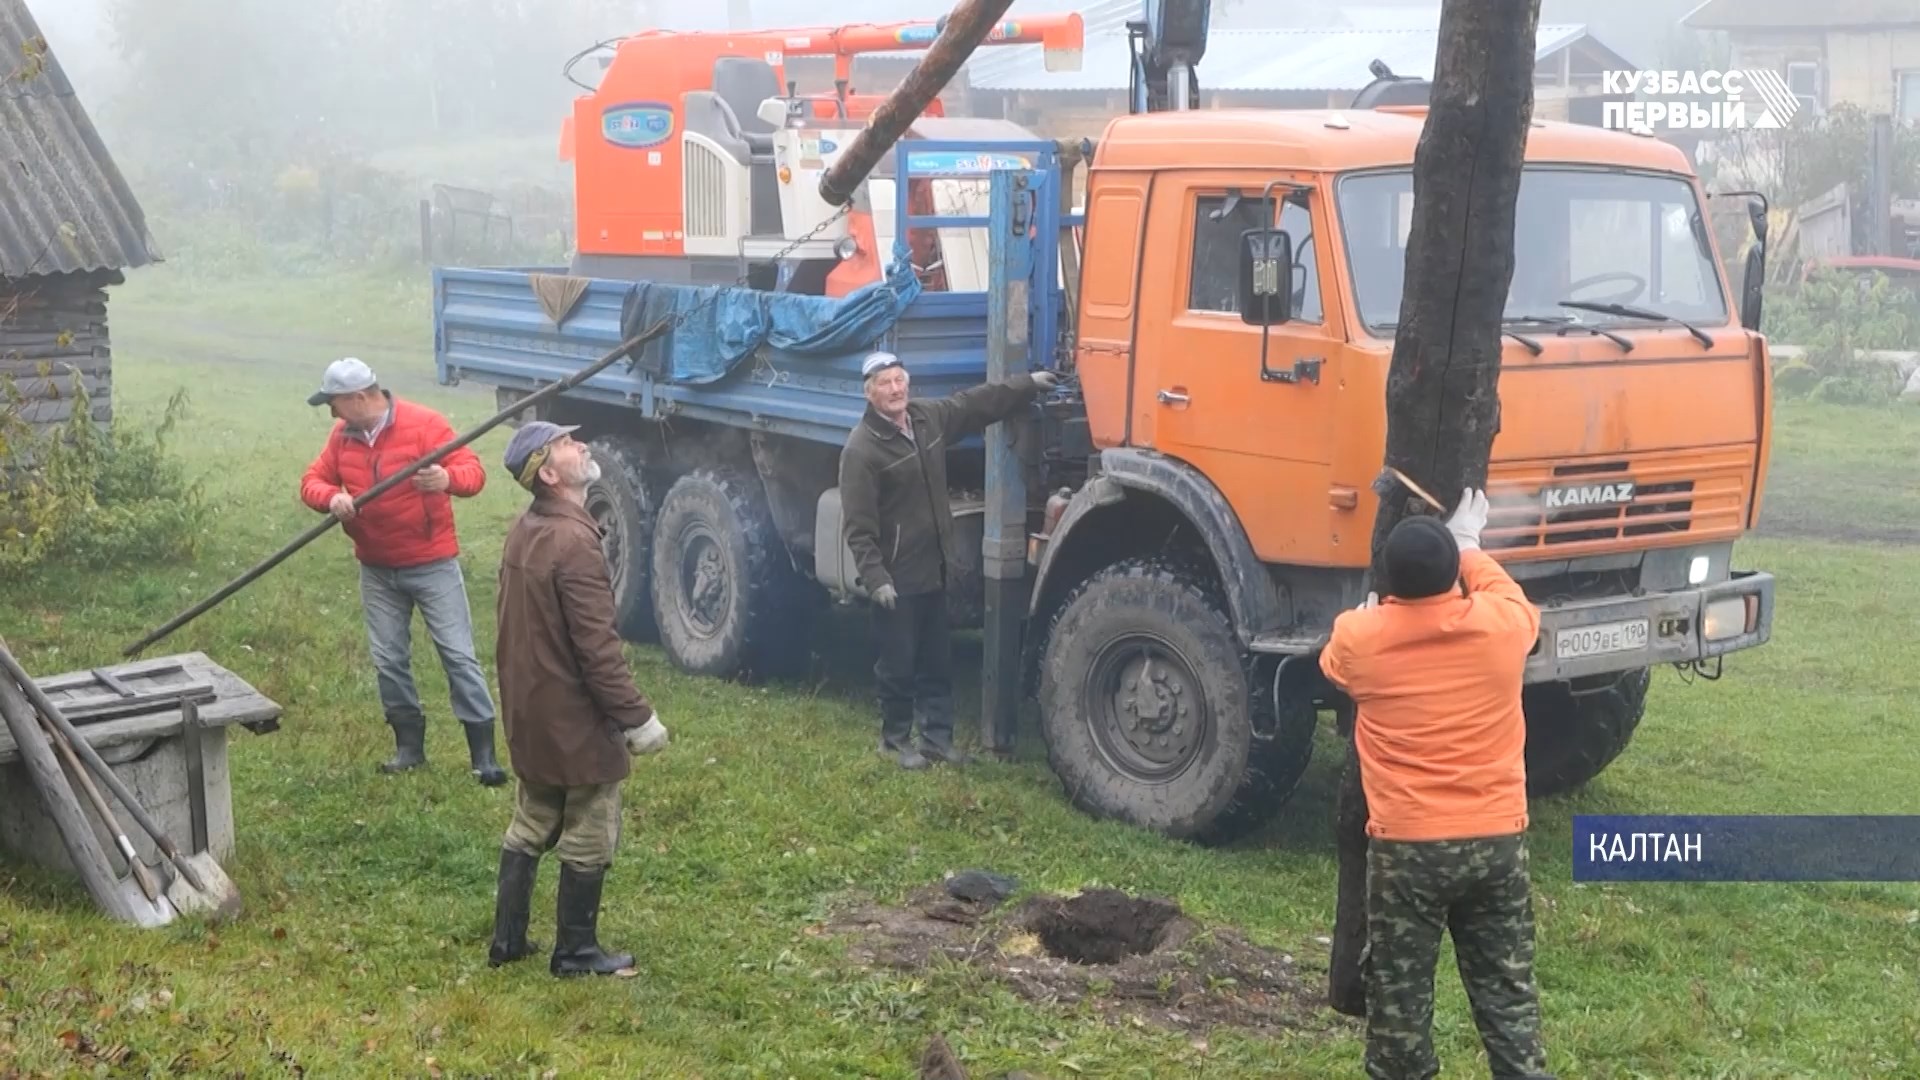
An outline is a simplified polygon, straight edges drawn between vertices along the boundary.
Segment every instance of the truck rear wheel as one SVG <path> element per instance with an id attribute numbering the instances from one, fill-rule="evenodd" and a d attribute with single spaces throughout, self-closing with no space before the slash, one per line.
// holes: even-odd
<path id="1" fill-rule="evenodd" d="M 633 438 L 605 434 L 588 442 L 593 458 L 601 467 L 601 478 L 588 484 L 585 507 L 602 529 L 602 543 L 615 600 L 616 628 L 624 639 L 639 642 L 652 641 L 656 633 L 650 585 L 652 556 L 651 541 L 655 510 L 644 472 L 645 453 L 641 444 Z"/>
<path id="2" fill-rule="evenodd" d="M 807 618 L 813 610 L 805 583 L 794 570 L 757 485 L 729 469 L 702 469 L 679 479 L 662 499 L 654 533 L 652 575 L 654 615 L 662 645 L 675 666 L 690 673 L 727 678 L 744 675 L 780 678 L 800 673 L 811 657 Z"/>
<path id="3" fill-rule="evenodd" d="M 1523 690 L 1523 707 L 1527 728 L 1525 752 L 1528 795 L 1537 796 L 1555 795 L 1578 788 L 1600 774 L 1628 745 L 1643 716 L 1651 675 L 1648 668 L 1623 673 L 1610 687 L 1576 694 L 1568 683 L 1535 684 Z"/>
<path id="4" fill-rule="evenodd" d="M 1248 664 L 1219 598 L 1200 575 L 1158 560 L 1129 560 L 1097 573 L 1068 596 L 1049 634 L 1041 674 L 1040 704 L 1050 763 L 1076 807 L 1097 817 L 1122 820 L 1176 838 L 1218 843 L 1262 822 L 1289 794 L 1304 768 L 1315 716 L 1310 698 L 1288 701 L 1281 710 L 1285 722 L 1264 738 L 1268 694 L 1254 692 Z"/>

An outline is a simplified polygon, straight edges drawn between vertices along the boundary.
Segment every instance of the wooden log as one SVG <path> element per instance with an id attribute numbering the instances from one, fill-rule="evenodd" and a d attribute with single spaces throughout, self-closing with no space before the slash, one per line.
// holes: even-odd
<path id="1" fill-rule="evenodd" d="M 110 370 L 112 357 L 104 353 L 97 355 L 68 355 L 42 358 L 14 357 L 11 353 L 0 352 L 0 378 L 45 377 L 77 369 L 82 375 L 103 375 Z"/>
<path id="2" fill-rule="evenodd" d="M 77 390 L 72 375 L 59 375 L 52 377 L 9 377 L 15 393 L 25 402 L 52 401 L 73 398 L 82 392 L 90 398 L 110 394 L 111 385 L 109 380 L 98 376 L 83 376 L 83 387 Z"/>
<path id="3" fill-rule="evenodd" d="M 25 423 L 37 425 L 52 425 L 64 423 L 70 419 L 74 411 L 74 401 L 70 396 L 56 400 L 28 401 L 20 408 L 19 419 Z M 106 394 L 89 397 L 91 419 L 101 424 L 111 420 L 111 400 Z"/>
<path id="4" fill-rule="evenodd" d="M 1447 0 L 1442 12 L 1430 108 L 1414 159 L 1414 202 L 1406 260 L 1403 302 L 1387 383 L 1386 462 L 1452 506 L 1465 486 L 1484 487 L 1499 412 L 1498 392 L 1503 316 L 1514 267 L 1515 212 L 1533 106 L 1533 71 L 1539 0 Z M 1360 955 L 1366 941 L 1366 804 L 1351 746 L 1336 805 L 1338 888 L 1329 981 L 1329 1004 L 1347 1015 L 1365 1016 L 1366 990 Z M 1392 528 L 1423 503 L 1397 482 L 1381 501 L 1373 536 L 1372 580 L 1382 581 L 1381 552 Z"/>
<path id="5" fill-rule="evenodd" d="M 104 912 L 120 922 L 138 922 L 135 913 L 127 903 L 91 824 L 87 821 L 79 801 L 59 765 L 45 733 L 39 727 L 33 707 L 13 678 L 0 674 L 0 713 L 47 813 L 53 821 L 85 888 Z"/>
<path id="6" fill-rule="evenodd" d="M 108 331 L 103 312 L 77 308 L 63 309 L 44 309 L 37 311 L 17 310 L 3 320 L 8 332 L 39 333 L 88 332 L 104 336 Z M 8 312 L 8 302 L 0 299 L 0 316 Z"/>
<path id="7" fill-rule="evenodd" d="M 29 331 L 13 323 L 0 324 L 0 349 L 8 350 L 20 348 L 66 343 L 74 345 L 78 350 L 83 350 L 96 343 L 105 343 L 107 336 L 103 329 L 70 326 L 65 328 L 37 328 Z"/>

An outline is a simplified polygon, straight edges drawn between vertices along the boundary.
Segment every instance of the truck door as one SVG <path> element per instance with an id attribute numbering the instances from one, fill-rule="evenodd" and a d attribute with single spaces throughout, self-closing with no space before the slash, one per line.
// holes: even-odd
<path id="1" fill-rule="evenodd" d="M 1266 561 L 1313 564 L 1334 561 L 1327 516 L 1333 415 L 1340 382 L 1338 289 L 1322 290 L 1322 282 L 1335 280 L 1327 263 L 1326 210 L 1310 192 L 1274 188 L 1280 226 L 1293 240 L 1294 319 L 1267 329 L 1266 376 L 1262 369 L 1262 327 L 1247 325 L 1239 317 L 1237 295 L 1242 234 L 1263 226 L 1265 180 L 1208 183 L 1203 177 L 1177 195 L 1178 185 L 1153 200 L 1142 292 L 1133 399 L 1133 441 L 1186 461 L 1210 478 L 1236 510 L 1256 552 Z"/>

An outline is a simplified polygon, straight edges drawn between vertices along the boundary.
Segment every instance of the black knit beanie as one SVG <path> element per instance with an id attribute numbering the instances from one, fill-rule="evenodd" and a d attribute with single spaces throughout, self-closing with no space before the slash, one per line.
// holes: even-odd
<path id="1" fill-rule="evenodd" d="M 1454 587 L 1458 581 L 1459 553 L 1456 541 L 1441 521 L 1431 516 L 1413 516 L 1402 521 L 1391 531 L 1384 550 L 1387 595 L 1408 600 L 1415 600 L 1439 595 Z"/>

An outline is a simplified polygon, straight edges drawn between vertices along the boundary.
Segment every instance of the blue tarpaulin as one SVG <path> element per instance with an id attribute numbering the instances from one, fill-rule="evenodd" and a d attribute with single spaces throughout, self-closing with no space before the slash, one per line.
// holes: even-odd
<path id="1" fill-rule="evenodd" d="M 696 312 L 670 334 L 646 346 L 637 366 L 668 383 L 703 384 L 719 380 L 763 345 L 798 355 L 840 355 L 871 346 L 886 333 L 922 290 L 903 245 L 897 245 L 890 277 L 839 299 L 732 287 L 705 287 L 643 282 L 634 284 L 623 306 L 623 332 L 630 337 L 661 320 Z"/>

